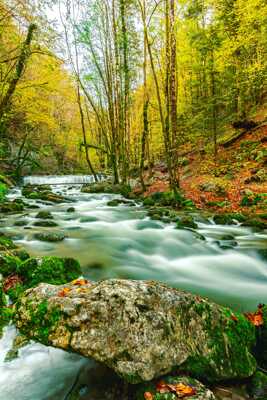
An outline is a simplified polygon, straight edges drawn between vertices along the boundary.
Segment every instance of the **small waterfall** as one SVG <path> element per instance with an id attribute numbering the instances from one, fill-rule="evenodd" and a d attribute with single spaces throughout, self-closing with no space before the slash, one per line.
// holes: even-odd
<path id="1" fill-rule="evenodd" d="M 62 176 L 52 175 L 48 175 L 46 176 L 25 176 L 23 179 L 23 185 L 80 185 L 85 184 L 92 183 L 96 182 L 93 175 L 66 175 Z M 98 175 L 99 180 L 103 180 L 106 178 L 102 175 Z"/>

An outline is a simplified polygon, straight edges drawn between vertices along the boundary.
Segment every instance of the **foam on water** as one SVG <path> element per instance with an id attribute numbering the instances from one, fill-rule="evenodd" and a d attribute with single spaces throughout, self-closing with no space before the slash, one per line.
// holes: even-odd
<path id="1" fill-rule="evenodd" d="M 0 400 L 32 400 L 63 399 L 70 389 L 80 369 L 88 363 L 88 360 L 77 355 L 68 353 L 64 351 L 44 346 L 40 344 L 32 342 L 23 348 L 19 350 L 19 357 L 10 362 L 4 362 L 7 351 L 12 346 L 12 342 L 16 335 L 16 331 L 14 327 L 6 327 L 4 335 L 0 342 Z"/>

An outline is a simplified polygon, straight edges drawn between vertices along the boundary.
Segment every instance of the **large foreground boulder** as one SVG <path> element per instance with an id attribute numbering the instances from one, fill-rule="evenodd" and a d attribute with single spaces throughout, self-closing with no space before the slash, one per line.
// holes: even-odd
<path id="1" fill-rule="evenodd" d="M 255 328 L 244 316 L 200 297 L 153 281 L 134 281 L 112 279 L 93 284 L 80 279 L 67 285 L 56 286 L 47 284 L 42 284 L 25 292 L 17 308 L 16 322 L 19 329 L 28 336 L 43 343 L 91 357 L 105 364 L 129 382 L 133 383 L 147 381 L 170 372 L 175 368 L 207 381 L 213 381 L 251 376 L 255 372 L 256 362 L 250 352 L 255 340 Z"/>

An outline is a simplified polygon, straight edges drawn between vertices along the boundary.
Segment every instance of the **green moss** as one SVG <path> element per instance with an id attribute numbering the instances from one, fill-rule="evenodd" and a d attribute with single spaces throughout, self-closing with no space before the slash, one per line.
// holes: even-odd
<path id="1" fill-rule="evenodd" d="M 36 216 L 35 217 L 35 218 L 40 219 L 53 219 L 53 217 L 51 213 L 47 211 L 42 211 L 38 212 Z"/>
<path id="2" fill-rule="evenodd" d="M 34 258 L 30 258 L 20 264 L 17 269 L 17 273 L 25 279 L 25 281 L 29 281 L 32 280 L 33 275 L 38 266 L 37 260 Z"/>
<path id="3" fill-rule="evenodd" d="M 0 329 L 0 337 L 2 336 L 3 328 L 7 325 L 8 325 L 12 318 L 13 318 L 14 312 L 13 308 L 7 307 L 6 306 L 6 302 L 5 295 L 4 295 L 2 287 L 0 286 Z"/>
<path id="4" fill-rule="evenodd" d="M 216 224 L 225 225 L 229 225 L 233 224 L 233 220 L 231 215 L 225 214 L 218 214 L 214 215 L 213 219 Z"/>
<path id="5" fill-rule="evenodd" d="M 267 396 L 267 375 L 262 372 L 258 371 L 257 371 L 252 378 L 249 384 L 248 385 L 248 391 L 250 395 L 253 399 L 262 400 L 266 400 Z"/>
<path id="6" fill-rule="evenodd" d="M 42 282 L 58 285 L 66 283 L 71 281 L 77 278 L 81 275 L 81 271 L 80 264 L 75 260 L 71 258 L 61 258 L 51 256 L 53 257 L 43 257 L 42 261 L 36 265 L 33 262 L 31 272 L 29 277 L 28 286 L 34 286 Z"/>
<path id="7" fill-rule="evenodd" d="M 7 296 L 8 294 L 9 298 L 12 302 L 12 303 L 16 303 L 23 294 L 26 289 L 26 288 L 23 284 L 19 283 L 14 287 L 10 289 L 7 292 Z"/>
<path id="8" fill-rule="evenodd" d="M 50 220 L 41 220 L 34 222 L 33 226 L 46 227 L 55 227 L 59 225 L 55 222 Z"/>
<path id="9" fill-rule="evenodd" d="M 187 371 L 195 377 L 203 379 L 212 382 L 218 380 L 218 377 L 227 379 L 235 373 L 238 378 L 242 378 L 250 376 L 255 370 L 256 366 L 256 362 L 254 358 L 250 353 L 255 343 L 255 328 L 242 314 L 236 313 L 233 315 L 230 309 L 224 308 L 221 315 L 215 312 L 211 304 L 205 301 L 201 303 L 197 302 L 193 305 L 193 309 L 201 316 L 205 323 L 205 328 L 208 332 L 209 338 L 208 346 L 210 350 L 205 357 L 200 355 L 190 356 L 187 360 L 181 367 L 181 369 Z"/>
<path id="10" fill-rule="evenodd" d="M 16 272 L 17 268 L 20 263 L 19 257 L 18 259 L 17 257 L 10 255 L 0 255 L 0 273 L 5 277 L 12 274 Z"/>
<path id="11" fill-rule="evenodd" d="M 5 199 L 5 197 L 7 193 L 7 187 L 5 183 L 0 182 L 0 202 L 3 202 Z"/>
<path id="12" fill-rule="evenodd" d="M 15 249 L 17 247 L 10 238 L 9 238 L 2 234 L 2 236 L 0 233 L 0 246 L 1 250 L 6 250 Z"/>
<path id="13" fill-rule="evenodd" d="M 62 315 L 59 309 L 55 307 L 49 309 L 47 300 L 43 300 L 36 308 L 32 307 L 29 307 L 31 320 L 26 328 L 20 330 L 27 336 L 28 331 L 30 331 L 32 337 L 44 344 L 49 344 L 49 336 L 52 331 L 54 327 L 62 316 Z"/>
<path id="14" fill-rule="evenodd" d="M 187 228 L 196 229 L 198 226 L 194 221 L 193 217 L 189 216 L 185 216 L 181 218 L 177 221 L 176 226 L 177 229 L 181 229 L 186 227 Z"/>

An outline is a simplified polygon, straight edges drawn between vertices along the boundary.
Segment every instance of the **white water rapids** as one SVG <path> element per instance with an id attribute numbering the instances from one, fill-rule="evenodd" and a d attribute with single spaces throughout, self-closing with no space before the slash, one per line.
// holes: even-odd
<path id="1" fill-rule="evenodd" d="M 196 214 L 198 225 L 197 232 L 177 229 L 172 225 L 150 220 L 146 215 L 146 211 L 140 205 L 111 207 L 107 206 L 107 201 L 120 196 L 101 194 L 81 194 L 78 186 L 70 188 L 62 185 L 52 187 L 55 191 L 72 198 L 73 202 L 52 205 L 38 200 L 24 200 L 51 212 L 58 227 L 52 228 L 42 228 L 33 226 L 38 210 L 30 209 L 21 215 L 1 216 L 0 229 L 11 236 L 33 256 L 54 255 L 78 258 L 83 268 L 84 275 L 90 279 L 102 279 L 112 277 L 140 279 L 154 279 L 207 296 L 216 301 L 242 311 L 254 309 L 258 303 L 267 303 L 267 261 L 260 257 L 258 250 L 267 248 L 267 231 L 257 232 L 241 226 L 224 226 L 216 225 Z M 63 400 L 72 384 L 79 369 L 89 362 L 81 357 L 33 343 L 19 351 L 19 358 L 9 362 L 3 362 L 16 331 L 13 327 L 7 327 L 4 336 L 0 341 L 0 400 Z M 68 236 L 63 242 L 51 243 L 41 242 L 34 239 L 34 233 L 47 230 L 64 231 Z M 18 219 L 26 220 L 27 226 L 13 226 Z M 16 189 L 10 194 L 10 198 L 21 196 L 20 190 Z M 223 250 L 218 244 L 229 244 L 229 250 Z M 75 213 L 67 212 L 68 207 L 75 207 Z M 196 236 L 198 232 L 205 237 L 205 242 Z M 231 237 L 225 241 L 226 235 Z"/>

